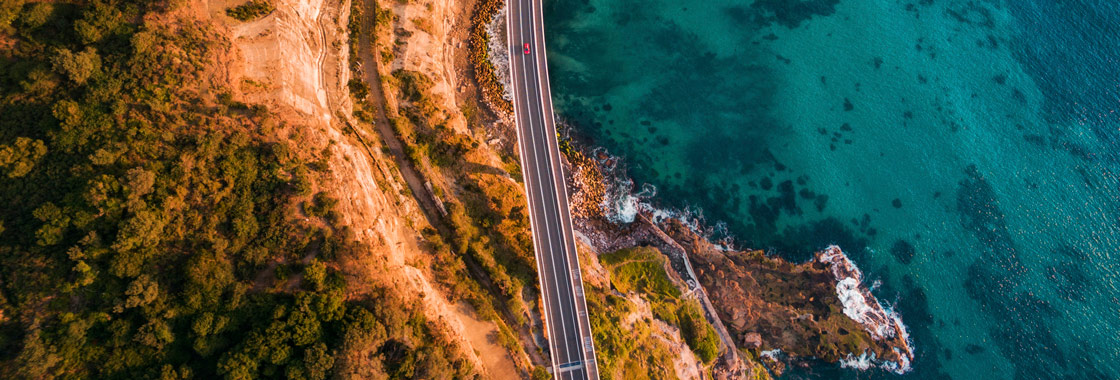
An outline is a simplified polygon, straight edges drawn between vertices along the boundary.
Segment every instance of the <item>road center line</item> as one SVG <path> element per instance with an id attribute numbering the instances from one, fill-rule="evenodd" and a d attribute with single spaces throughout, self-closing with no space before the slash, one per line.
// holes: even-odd
<path id="1" fill-rule="evenodd" d="M 567 337 L 563 337 L 564 332 L 567 331 L 566 315 L 562 306 L 558 311 L 560 315 L 560 329 L 554 329 L 558 326 L 552 326 L 554 331 L 554 335 L 558 335 L 564 338 L 559 340 L 563 342 L 565 357 L 570 353 L 570 348 L 567 341 Z M 552 243 L 552 230 L 548 219 L 553 215 L 544 215 L 544 228 L 541 232 L 543 236 L 547 238 L 548 252 L 552 253 L 555 252 Z M 530 136 L 530 141 L 537 141 L 535 133 L 535 118 L 533 116 L 533 107 L 526 101 L 528 121 L 529 121 L 528 129 Z M 542 176 L 539 165 L 533 165 L 534 172 L 536 173 L 537 189 L 542 199 L 547 199 L 543 187 L 541 180 Z M 563 304 L 558 281 L 554 281 L 554 290 L 557 297 L 556 302 L 561 305 Z M 529 79 L 527 76 L 521 80 L 527 97 L 529 93 Z M 556 273 L 555 262 L 554 255 L 550 255 L 553 259 L 550 268 L 554 279 L 559 280 Z M 535 143 L 532 150 L 534 162 L 539 162 L 538 150 Z M 524 54 L 521 59 L 522 63 L 522 67 L 526 67 L 526 57 Z M 525 17 L 521 17 L 521 23 L 524 28 Z M 548 208 L 542 206 L 542 208 L 547 214 Z M 520 15 L 524 15 L 523 11 Z"/>
<path id="2" fill-rule="evenodd" d="M 572 268 L 570 264 L 569 251 L 575 247 L 568 245 L 567 233 L 565 233 L 564 214 L 561 208 L 565 203 L 561 201 L 557 187 L 566 185 L 566 183 L 557 183 L 556 173 L 562 170 L 557 164 L 559 157 L 553 157 L 553 153 L 559 154 L 558 150 L 550 149 L 555 138 L 555 131 L 550 129 L 544 115 L 545 95 L 543 91 L 539 91 L 540 105 L 540 119 L 545 129 L 544 149 L 546 158 L 545 163 L 548 168 L 548 183 L 554 191 L 556 216 L 560 223 L 559 239 L 561 247 L 560 259 L 565 273 L 571 296 L 568 300 L 572 310 L 575 314 L 575 333 L 578 346 L 582 347 L 583 336 L 580 326 L 580 321 L 578 317 L 578 308 L 575 303 L 578 296 L 573 285 Z M 543 90 L 543 81 L 540 68 L 540 58 L 543 51 L 543 42 L 537 39 L 536 26 L 533 22 L 536 18 L 533 6 L 535 2 L 530 0 L 530 6 L 528 15 L 529 21 L 530 40 L 537 44 L 529 56 L 523 58 L 532 59 L 534 71 L 536 75 L 536 86 L 539 90 Z M 576 351 L 576 357 L 581 361 L 585 360 L 582 348 Z M 551 235 L 553 230 L 549 229 Z M 521 14 L 525 14 L 524 9 Z M 566 346 L 566 350 L 570 349 Z"/>
<path id="3" fill-rule="evenodd" d="M 556 326 L 553 321 L 552 309 L 544 296 L 548 293 L 550 283 L 546 285 L 545 276 L 539 274 L 538 279 L 538 284 L 542 293 L 542 303 L 541 305 L 544 310 L 544 318 L 549 331 L 553 330 Z M 507 35 L 507 44 L 510 50 L 510 54 L 507 57 L 510 64 L 511 72 L 511 77 L 515 83 L 517 82 L 522 73 L 515 69 L 513 57 L 515 49 L 512 41 L 514 32 L 510 31 Z M 528 142 L 523 135 L 520 123 L 514 128 L 517 133 L 519 146 L 523 165 L 528 155 Z M 531 238 L 533 242 L 538 268 L 544 261 L 543 257 L 544 253 L 536 233 L 531 233 Z M 527 198 L 533 194 L 533 183 L 527 170 L 523 182 L 525 186 Z M 532 202 L 529 202 L 527 209 L 529 213 L 531 225 L 535 226 L 540 216 L 534 211 Z M 519 7 L 521 3 L 515 2 L 510 4 L 511 9 L 507 15 L 507 23 L 512 20 L 515 14 L 520 14 L 520 12 L 513 12 L 513 7 Z M 549 350 L 554 373 L 556 370 L 556 365 L 559 361 L 557 357 L 558 353 L 551 349 Z M 515 97 L 514 105 L 515 109 L 515 119 L 519 120 L 517 110 L 522 108 L 524 112 L 528 112 Z"/>

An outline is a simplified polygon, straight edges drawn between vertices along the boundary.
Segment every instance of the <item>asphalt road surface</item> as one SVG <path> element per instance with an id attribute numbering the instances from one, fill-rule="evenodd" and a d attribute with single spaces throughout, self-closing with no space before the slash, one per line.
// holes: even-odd
<path id="1" fill-rule="evenodd" d="M 518 133 L 521 163 L 528 199 L 532 233 L 542 296 L 554 377 L 560 379 L 598 379 L 592 337 L 583 290 L 583 286 L 572 228 L 564 175 L 561 164 L 548 80 L 541 0 L 510 0 L 507 16 L 515 116 Z M 529 52 L 525 53 L 525 43 L 529 43 Z"/>

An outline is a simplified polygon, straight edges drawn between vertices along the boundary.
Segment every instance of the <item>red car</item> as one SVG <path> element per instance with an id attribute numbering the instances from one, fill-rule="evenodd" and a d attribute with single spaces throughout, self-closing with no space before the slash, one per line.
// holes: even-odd
<path id="1" fill-rule="evenodd" d="M 523 46 L 524 50 L 524 54 L 528 55 L 529 53 L 530 55 L 530 44 L 526 42 Z"/>

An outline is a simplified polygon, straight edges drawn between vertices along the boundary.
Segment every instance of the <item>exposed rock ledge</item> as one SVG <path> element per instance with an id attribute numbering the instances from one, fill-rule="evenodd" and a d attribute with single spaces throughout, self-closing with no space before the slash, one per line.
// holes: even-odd
<path id="1" fill-rule="evenodd" d="M 671 233 L 689 251 L 689 258 L 702 286 L 706 289 L 721 318 L 737 340 L 738 347 L 761 352 L 779 350 L 793 360 L 815 358 L 853 368 L 864 369 L 875 367 L 898 373 L 908 372 L 913 355 L 906 327 L 899 316 L 883 307 L 862 281 L 862 273 L 837 246 L 832 246 L 816 254 L 813 260 L 798 265 L 779 258 L 766 256 L 762 251 L 723 251 L 678 225 L 670 227 Z"/>
<path id="2" fill-rule="evenodd" d="M 752 358 L 765 362 L 772 373 L 781 373 L 786 364 L 807 365 L 812 361 L 818 360 L 858 369 L 879 368 L 897 373 L 909 372 L 913 353 L 906 328 L 899 316 L 883 306 L 871 293 L 859 269 L 838 247 L 833 246 L 815 255 L 813 260 L 799 264 L 766 255 L 761 251 L 732 251 L 713 244 L 677 219 L 669 218 L 654 222 L 649 211 L 639 212 L 634 222 L 621 224 L 611 222 L 595 210 L 603 197 L 604 177 L 594 161 L 575 154 L 572 181 L 576 227 L 597 252 L 608 252 L 623 248 L 643 245 L 656 247 L 670 259 L 672 267 L 698 297 L 723 340 L 725 350 L 712 370 L 716 378 L 741 378 L 753 375 Z M 751 358 L 738 357 L 737 350 L 726 350 L 731 344 L 750 353 Z"/>

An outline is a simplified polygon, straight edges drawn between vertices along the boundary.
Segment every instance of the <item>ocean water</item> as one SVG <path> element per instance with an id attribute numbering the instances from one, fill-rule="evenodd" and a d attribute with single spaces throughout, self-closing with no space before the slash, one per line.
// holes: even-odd
<path id="1" fill-rule="evenodd" d="M 892 304 L 911 328 L 918 355 L 908 378 L 999 379 L 1120 379 L 1120 112 L 1120 3 L 1113 0 L 912 0 L 545 0 L 550 71 L 555 105 L 577 133 L 625 160 L 629 177 L 657 187 L 657 207 L 699 210 L 719 234 L 734 238 L 739 246 L 767 249 L 799 261 L 830 243 L 840 244 L 879 286 L 878 297 Z M 789 378 L 893 378 L 880 370 L 856 371 L 821 365 L 789 374 Z"/>

